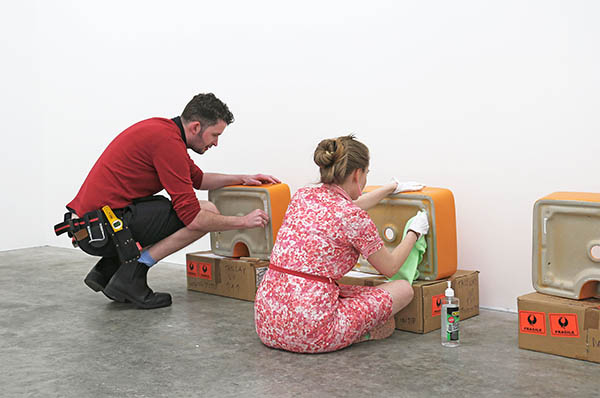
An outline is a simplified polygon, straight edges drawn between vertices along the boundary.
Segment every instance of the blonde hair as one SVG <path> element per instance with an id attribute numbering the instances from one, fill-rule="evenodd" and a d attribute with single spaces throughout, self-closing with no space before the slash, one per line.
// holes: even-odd
<path id="1" fill-rule="evenodd" d="M 320 167 L 321 182 L 327 184 L 335 183 L 340 184 L 356 169 L 367 170 L 369 163 L 369 150 L 365 145 L 354 138 L 354 134 L 335 138 L 322 140 L 318 145 L 314 153 L 314 162 Z"/>

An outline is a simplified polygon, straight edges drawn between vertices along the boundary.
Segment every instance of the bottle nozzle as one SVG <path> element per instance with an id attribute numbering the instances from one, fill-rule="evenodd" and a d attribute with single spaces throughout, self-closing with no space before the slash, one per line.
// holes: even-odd
<path id="1" fill-rule="evenodd" d="M 447 289 L 445 291 L 445 296 L 448 297 L 453 297 L 454 295 L 454 291 L 451 287 L 451 282 L 449 279 L 447 282 Z"/>

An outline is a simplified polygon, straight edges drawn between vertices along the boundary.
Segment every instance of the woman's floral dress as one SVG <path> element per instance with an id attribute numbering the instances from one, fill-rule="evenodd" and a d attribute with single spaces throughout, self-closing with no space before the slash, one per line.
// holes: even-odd
<path id="1" fill-rule="evenodd" d="M 255 303 L 255 320 L 257 333 L 264 344 L 271 347 L 297 352 L 312 353 L 334 351 L 352 344 L 370 330 L 388 320 L 392 312 L 392 298 L 388 291 L 375 287 L 340 285 L 313 280 L 268 269 L 257 292 Z M 338 279 L 352 269 L 361 254 L 366 258 L 383 247 L 383 243 L 374 224 L 366 212 L 355 205 L 346 192 L 337 185 L 323 184 L 301 188 L 292 198 L 276 240 L 270 260 L 272 264 L 279 267 L 310 274 Z"/>

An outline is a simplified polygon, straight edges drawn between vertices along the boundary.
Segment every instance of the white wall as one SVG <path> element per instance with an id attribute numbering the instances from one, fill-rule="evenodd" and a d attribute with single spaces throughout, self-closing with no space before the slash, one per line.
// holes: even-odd
<path id="1" fill-rule="evenodd" d="M 2 106 L 20 104 L 2 134 L 14 148 L 2 164 L 6 180 L 22 182 L 10 199 L 2 195 L 2 207 L 15 205 L 8 216 L 16 234 L 7 234 L 0 249 L 46 244 L 68 246 L 67 240 L 54 237 L 51 229 L 102 150 L 115 135 L 133 123 L 149 116 L 176 116 L 195 93 L 212 91 L 229 104 L 236 118 L 217 147 L 194 159 L 204 171 L 273 173 L 289 184 L 293 190 L 318 178 L 311 154 L 320 139 L 353 132 L 372 149 L 370 184 L 382 184 L 394 176 L 452 189 L 456 198 L 460 267 L 481 270 L 481 305 L 515 310 L 517 296 L 531 290 L 531 225 L 533 201 L 555 190 L 600 191 L 596 158 L 598 152 L 600 68 L 598 15 L 600 4 L 594 1 L 415 2 L 375 1 L 305 1 L 292 4 L 275 0 L 206 2 L 106 1 L 101 3 L 56 1 L 10 5 L 19 13 L 2 32 L 11 34 L 8 57 L 24 51 L 36 54 L 32 62 L 19 58 L 8 78 L 10 94 L 21 92 L 21 85 L 29 95 L 17 99 L 2 99 Z M 43 181 L 39 181 L 37 165 L 15 170 L 11 163 L 23 155 L 43 158 Z M 33 208 L 42 213 L 45 222 L 34 232 L 16 219 Z M 12 133 L 24 120 L 35 126 L 21 131 L 18 141 Z M 33 33 L 22 25 L 31 21 L 31 7 L 38 27 Z M 18 108 L 31 103 L 36 115 Z M 207 238 L 192 249 L 208 249 Z M 168 259 L 183 262 L 182 252 Z M 44 198 L 30 198 L 42 189 Z"/>
<path id="2" fill-rule="evenodd" d="M 36 7 L 32 2 L 13 2 L 9 8 L 3 5 L 0 14 L 0 99 L 0 113 L 2 142 L 0 146 L 0 171 L 2 178 L 2 186 L 0 197 L 1 217 L 0 250 L 15 249 L 41 244 L 47 240 L 42 225 L 45 219 L 40 203 L 44 195 L 45 181 L 43 173 L 42 146 L 42 127 L 40 118 L 39 83 L 39 59 L 36 49 L 37 32 L 35 22 Z"/>

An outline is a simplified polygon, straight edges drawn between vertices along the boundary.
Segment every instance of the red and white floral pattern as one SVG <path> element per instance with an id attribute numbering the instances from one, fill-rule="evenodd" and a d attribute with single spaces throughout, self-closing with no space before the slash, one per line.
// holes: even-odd
<path id="1" fill-rule="evenodd" d="M 334 351 L 352 344 L 370 330 L 388 320 L 392 311 L 392 296 L 386 291 L 377 287 L 337 285 L 308 279 L 268 269 L 257 292 L 255 304 L 255 319 L 257 334 L 265 345 L 290 351 L 312 353 Z M 291 200 L 271 255 L 271 263 L 282 268 L 338 279 L 352 269 L 361 254 L 366 258 L 384 246 L 374 224 L 366 212 L 355 205 L 345 191 L 336 185 L 322 185 L 300 188 Z"/>

